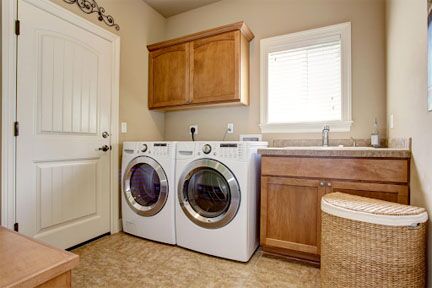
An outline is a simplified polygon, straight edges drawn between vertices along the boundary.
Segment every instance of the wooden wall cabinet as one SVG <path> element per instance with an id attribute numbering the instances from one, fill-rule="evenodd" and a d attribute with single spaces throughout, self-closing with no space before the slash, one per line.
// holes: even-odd
<path id="1" fill-rule="evenodd" d="M 295 157 L 283 157 L 263 156 L 261 171 L 261 225 L 260 240 L 263 251 L 285 255 L 316 262 L 320 261 L 321 213 L 321 197 L 327 193 L 340 192 L 406 204 L 409 204 L 409 159 L 325 158 Z"/>
<path id="2" fill-rule="evenodd" d="M 188 104 L 189 99 L 188 95 L 189 89 L 189 67 L 190 63 L 189 59 L 190 53 L 190 43 L 185 43 L 183 44 L 175 45 L 159 49 L 150 53 L 149 58 L 149 107 L 155 108 L 164 107 L 168 107 Z"/>
<path id="3" fill-rule="evenodd" d="M 166 110 L 175 110 L 214 105 L 248 105 L 249 101 L 249 42 L 255 37 L 243 21 L 236 23 L 201 32 L 176 39 L 154 44 L 148 46 L 149 54 L 149 92 L 148 105 L 149 109 Z"/>

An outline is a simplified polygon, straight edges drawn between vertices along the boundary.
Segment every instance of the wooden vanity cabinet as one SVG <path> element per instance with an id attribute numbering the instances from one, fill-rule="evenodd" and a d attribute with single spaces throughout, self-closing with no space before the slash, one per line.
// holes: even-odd
<path id="1" fill-rule="evenodd" d="M 409 204 L 409 159 L 367 158 L 335 158 L 285 157 L 263 156 L 261 162 L 261 223 L 260 240 L 263 251 L 286 255 L 319 263 L 320 255 L 321 215 L 321 197 L 327 193 L 340 192 L 405 204 Z"/>
<path id="2" fill-rule="evenodd" d="M 361 182 L 339 181 L 333 180 L 325 183 L 325 184 L 329 186 L 326 193 L 336 192 L 340 192 L 359 196 L 378 199 L 386 201 L 398 203 L 403 204 L 409 204 L 409 187 L 407 182 L 405 185 L 395 184 L 387 184 L 367 182 Z"/>
<path id="3" fill-rule="evenodd" d="M 317 261 L 320 248 L 320 230 L 321 214 L 319 210 L 321 198 L 326 192 L 326 186 L 321 186 L 319 180 L 295 178 L 276 177 L 266 176 L 261 178 L 261 230 L 260 241 L 262 246 L 265 251 L 277 253 L 286 254 L 285 251 L 291 252 L 291 256 Z"/>
<path id="4" fill-rule="evenodd" d="M 242 22 L 220 27 L 176 39 L 154 44 L 148 46 L 149 52 L 149 109 L 168 110 L 174 110 L 213 105 L 247 105 L 249 101 L 249 43 L 254 36 L 247 26 Z"/>

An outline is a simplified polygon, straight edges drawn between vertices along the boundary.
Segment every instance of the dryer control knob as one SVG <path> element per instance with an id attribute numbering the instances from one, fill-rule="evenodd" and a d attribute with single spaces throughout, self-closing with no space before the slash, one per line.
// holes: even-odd
<path id="1" fill-rule="evenodd" d="M 148 146 L 145 144 L 143 144 L 143 146 L 141 150 L 142 153 L 143 151 L 143 153 L 147 151 L 148 150 Z"/>
<path id="2" fill-rule="evenodd" d="M 205 144 L 202 148 L 202 150 L 205 154 L 209 154 L 212 150 L 212 148 L 209 144 Z"/>

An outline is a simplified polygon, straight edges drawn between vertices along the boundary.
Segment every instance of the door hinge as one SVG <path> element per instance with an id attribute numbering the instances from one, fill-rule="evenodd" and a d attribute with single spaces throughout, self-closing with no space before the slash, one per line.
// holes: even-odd
<path id="1" fill-rule="evenodd" d="M 14 134 L 15 138 L 17 136 L 19 136 L 19 122 L 17 121 L 15 122 L 14 123 Z"/>
<path id="2" fill-rule="evenodd" d="M 14 223 L 14 231 L 19 232 L 19 224 L 18 223 Z"/>
<path id="3" fill-rule="evenodd" d="M 15 23 L 15 33 L 17 36 L 20 35 L 20 20 L 16 20 Z"/>

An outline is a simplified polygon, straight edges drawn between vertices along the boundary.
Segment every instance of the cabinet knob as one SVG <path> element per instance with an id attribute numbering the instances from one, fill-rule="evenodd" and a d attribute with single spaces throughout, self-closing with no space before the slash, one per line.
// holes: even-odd
<path id="1" fill-rule="evenodd" d="M 325 186 L 325 182 L 321 181 L 320 184 L 321 187 Z"/>
<path id="2" fill-rule="evenodd" d="M 332 185 L 329 181 L 327 184 L 328 187 L 331 187 Z"/>

